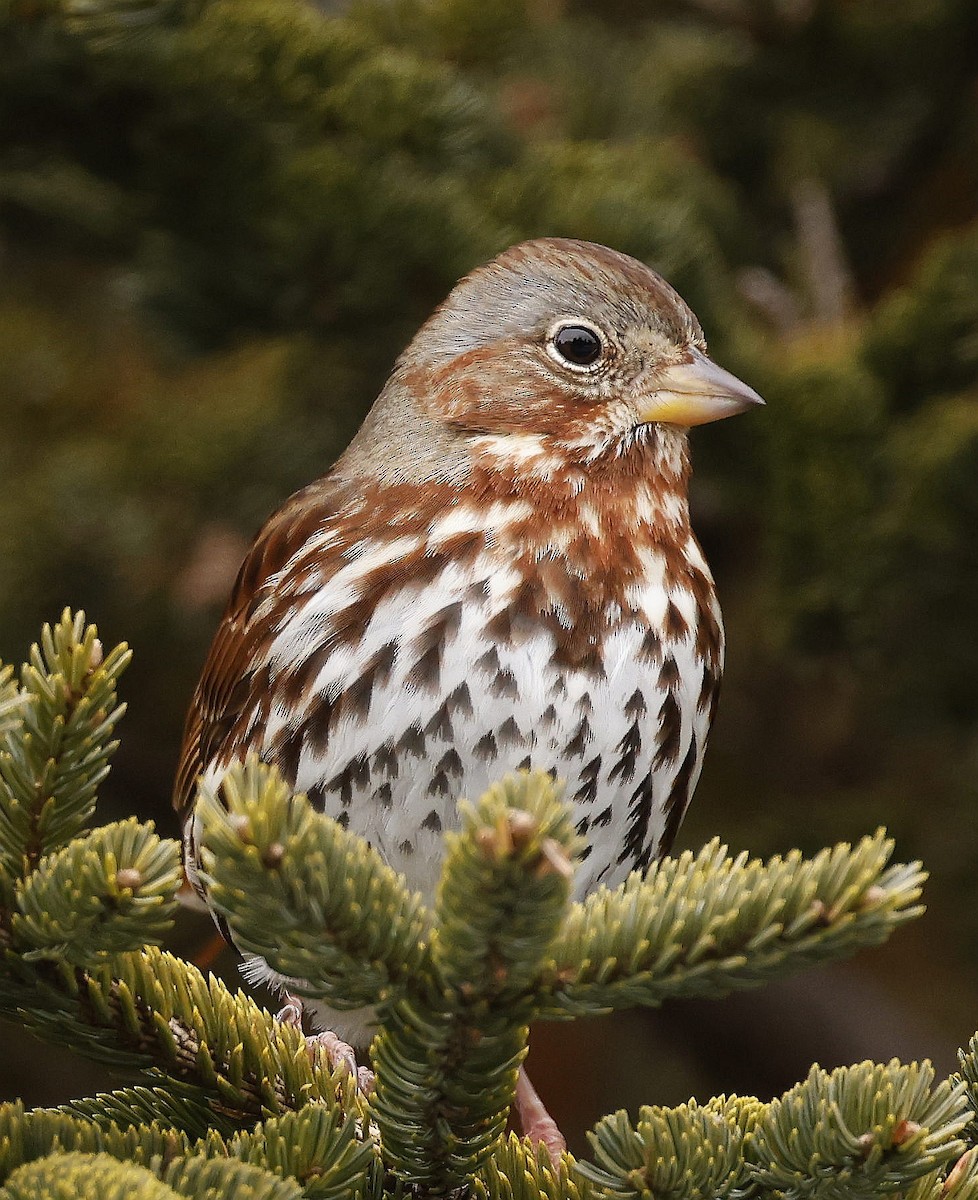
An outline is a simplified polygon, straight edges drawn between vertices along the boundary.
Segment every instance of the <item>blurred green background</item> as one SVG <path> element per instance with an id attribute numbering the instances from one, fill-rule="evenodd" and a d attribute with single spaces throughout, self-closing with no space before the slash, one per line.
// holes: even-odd
<path id="1" fill-rule="evenodd" d="M 0 653 L 14 661 L 64 605 L 83 606 L 108 640 L 129 639 L 137 655 L 122 689 L 131 706 L 101 815 L 139 812 L 176 834 L 167 802 L 184 710 L 236 566 L 259 523 L 291 490 L 324 472 L 356 428 L 402 346 L 459 275 L 522 237 L 554 233 L 600 241 L 649 261 L 675 284 L 700 316 L 715 357 L 766 395 L 765 413 L 695 432 L 694 518 L 717 577 L 729 629 L 728 674 L 705 772 L 679 845 L 697 846 L 713 834 L 763 855 L 856 837 L 886 823 L 902 857 L 922 857 L 932 872 L 926 917 L 880 952 L 743 997 L 536 1031 L 531 1061 L 538 1085 L 581 1149 L 581 1130 L 612 1108 L 734 1091 L 768 1097 L 801 1078 L 810 1063 L 930 1055 L 944 1071 L 978 1023 L 978 8 L 972 0 L 390 0 L 330 4 L 277 0 L 5 0 L 0 1 Z M 47 1104 L 109 1084 L 107 1074 L 1 1026 L 0 1094 Z M 209 938 L 207 919 L 186 916 L 175 939 L 186 954 Z"/>

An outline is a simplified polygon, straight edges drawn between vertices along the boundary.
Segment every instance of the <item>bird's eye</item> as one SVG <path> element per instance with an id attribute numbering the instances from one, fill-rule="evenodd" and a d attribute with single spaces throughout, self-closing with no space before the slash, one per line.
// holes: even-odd
<path id="1" fill-rule="evenodd" d="M 589 367 L 598 362 L 603 352 L 603 343 L 599 334 L 588 326 L 576 324 L 566 324 L 559 327 L 551 336 L 551 344 L 558 358 L 574 367 Z"/>

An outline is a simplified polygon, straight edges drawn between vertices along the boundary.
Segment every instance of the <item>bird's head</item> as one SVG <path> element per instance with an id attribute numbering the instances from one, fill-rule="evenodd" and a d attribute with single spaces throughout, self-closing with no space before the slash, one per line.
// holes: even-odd
<path id="1" fill-rule="evenodd" d="M 398 435 L 421 421 L 432 449 L 448 461 L 472 446 L 526 463 L 537 453 L 563 453 L 582 463 L 641 439 L 653 427 L 669 429 L 668 440 L 684 442 L 687 428 L 736 414 L 764 402 L 755 391 L 708 358 L 700 323 L 676 291 L 644 263 L 600 245 L 568 239 L 545 238 L 516 245 L 462 279 L 411 341 L 365 427 L 374 443 L 385 442 L 393 464 L 399 461 Z"/>
<path id="2" fill-rule="evenodd" d="M 478 433 L 550 433 L 562 438 L 591 426 L 601 435 L 622 434 L 647 423 L 664 423 L 687 427 L 723 418 L 763 403 L 755 391 L 708 359 L 701 326 L 685 302 L 657 273 L 633 258 L 592 243 L 550 237 L 517 245 L 464 278 L 421 330 L 404 355 L 403 363 L 423 367 L 435 383 L 424 391 L 433 415 Z"/>

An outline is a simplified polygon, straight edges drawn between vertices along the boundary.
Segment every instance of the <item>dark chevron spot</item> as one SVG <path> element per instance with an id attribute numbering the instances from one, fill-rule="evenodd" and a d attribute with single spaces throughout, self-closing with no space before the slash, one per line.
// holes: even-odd
<path id="1" fill-rule="evenodd" d="M 593 803 L 596 795 L 602 760 L 599 754 L 583 767 L 581 771 L 581 783 L 573 799 L 581 803 Z"/>
<path id="2" fill-rule="evenodd" d="M 663 629 L 666 636 L 669 640 L 677 641 L 687 637 L 689 630 L 688 623 L 674 602 L 670 600 L 667 605 L 663 622 Z"/>
<path id="3" fill-rule="evenodd" d="M 590 822 L 587 817 L 583 817 L 578 822 L 576 826 L 576 831 L 578 835 L 583 837 L 589 832 L 590 826 Z"/>
<path id="4" fill-rule="evenodd" d="M 697 703 L 697 709 L 700 713 L 706 709 L 710 709 L 710 716 L 711 724 L 720 685 L 719 675 L 707 665 L 704 669 L 702 683 Z"/>
<path id="5" fill-rule="evenodd" d="M 519 743 L 521 739 L 520 731 L 512 715 L 500 726 L 497 732 L 497 737 L 500 745 L 514 745 Z"/>
<path id="6" fill-rule="evenodd" d="M 451 749 L 442 756 L 436 767 L 436 770 L 445 772 L 460 778 L 463 770 L 462 762 L 456 750 Z"/>
<path id="7" fill-rule="evenodd" d="M 699 620 L 695 643 L 696 656 L 703 661 L 710 662 L 715 662 L 719 659 L 722 635 L 718 621 L 709 608 L 704 605 L 700 605 L 698 614 Z"/>
<path id="8" fill-rule="evenodd" d="M 373 763 L 375 771 L 382 772 L 390 779 L 395 779 L 398 775 L 398 760 L 392 743 L 389 741 L 382 744 L 375 752 L 373 756 Z"/>
<path id="9" fill-rule="evenodd" d="M 495 760 L 498 755 L 498 749 L 495 737 L 492 733 L 486 733 L 476 744 L 474 748 L 474 754 L 481 760 L 485 762 L 491 762 Z"/>
<path id="10" fill-rule="evenodd" d="M 475 665 L 489 675 L 494 677 L 500 671 L 500 662 L 497 650 L 493 647 L 487 651 L 477 660 Z"/>
<path id="11" fill-rule="evenodd" d="M 497 674 L 494 680 L 490 683 L 489 690 L 492 695 L 499 698 L 510 700 L 517 700 L 519 696 L 519 690 L 515 675 L 509 669 L 501 669 Z"/>
<path id="12" fill-rule="evenodd" d="M 695 736 L 693 736 L 687 753 L 673 783 L 665 803 L 664 810 L 666 817 L 665 827 L 659 845 L 659 855 L 668 854 L 674 841 L 690 798 L 690 788 L 692 775 L 696 765 L 698 748 Z"/>
<path id="13" fill-rule="evenodd" d="M 435 736 L 445 741 L 450 741 L 454 733 L 449 713 L 448 701 L 446 700 L 437 710 L 424 729 L 425 734 Z"/>
<path id="14" fill-rule="evenodd" d="M 531 755 L 526 755 L 517 765 L 516 770 L 531 770 Z"/>
<path id="15" fill-rule="evenodd" d="M 587 717 L 582 717 L 580 722 L 574 734 L 565 747 L 564 752 L 565 757 L 583 757 L 587 747 L 592 739 L 592 732 Z"/>
<path id="16" fill-rule="evenodd" d="M 402 751 L 409 752 L 419 757 L 423 756 L 425 752 L 426 740 L 419 726 L 415 724 L 407 728 L 401 736 L 397 744 L 397 748 Z"/>
<path id="17" fill-rule="evenodd" d="M 433 648 L 443 646 L 447 639 L 457 633 L 461 620 L 462 605 L 460 601 L 455 601 L 439 611 L 424 630 L 413 640 L 412 645 L 416 653 L 423 656 Z"/>
<path id="18" fill-rule="evenodd" d="M 445 606 L 440 612 L 437 623 L 440 631 L 441 640 L 458 633 L 461 623 L 463 611 L 463 604 L 460 599 Z"/>
<path id="19" fill-rule="evenodd" d="M 374 792 L 374 800 L 384 809 L 390 809 L 392 806 L 392 791 L 390 783 L 383 783 L 376 788 Z"/>
<path id="20" fill-rule="evenodd" d="M 432 832 L 438 833 L 442 831 L 442 822 L 438 813 L 433 808 L 429 813 L 422 823 L 421 827 Z"/>
<path id="21" fill-rule="evenodd" d="M 585 692 L 581 696 L 576 703 L 575 707 L 576 711 L 582 715 L 587 716 L 593 714 L 593 703 L 589 693 Z"/>
<path id="22" fill-rule="evenodd" d="M 690 564 L 687 573 L 687 583 L 699 606 L 706 608 L 709 604 L 714 592 L 713 584 L 709 577 L 699 568 Z"/>
<path id="23" fill-rule="evenodd" d="M 654 665 L 660 661 L 662 655 L 660 638 L 654 630 L 648 629 L 644 636 L 637 657 L 645 663 Z"/>
<path id="24" fill-rule="evenodd" d="M 447 697 L 446 704 L 450 712 L 465 717 L 473 716 L 473 709 L 469 687 L 464 681 Z"/>
<path id="25" fill-rule="evenodd" d="M 618 864 L 629 863 L 634 867 L 641 867 L 644 859 L 646 867 L 650 860 L 651 848 L 648 842 L 648 832 L 651 819 L 653 798 L 653 782 L 654 776 L 650 774 L 637 786 L 630 799 L 626 835 L 622 845 L 622 849 L 617 859 Z"/>
<path id="26" fill-rule="evenodd" d="M 664 658 L 659 675 L 659 684 L 662 689 L 667 690 L 673 690 L 680 680 L 680 673 L 676 660 L 671 654 Z"/>
<path id="27" fill-rule="evenodd" d="M 604 827 L 610 825 L 612 818 L 612 809 L 609 805 L 593 818 L 592 823 L 593 827 Z"/>
<path id="28" fill-rule="evenodd" d="M 313 708 L 307 708 L 307 716 L 301 727 L 307 738 L 309 749 L 315 754 L 323 758 L 327 754 L 331 731 L 333 727 L 334 705 L 328 700 L 320 696 L 315 699 Z"/>
<path id="29" fill-rule="evenodd" d="M 380 648 L 368 661 L 365 673 L 373 676 L 375 683 L 379 686 L 384 686 L 389 683 L 393 666 L 396 659 L 398 647 L 397 642 L 390 641 Z"/>
<path id="30" fill-rule="evenodd" d="M 297 729 L 285 729 L 280 733 L 270 752 L 262 756 L 264 761 L 270 762 L 277 766 L 283 777 L 290 786 L 294 787 L 298 772 L 299 763 L 303 747 L 305 730 L 301 724 Z"/>
<path id="31" fill-rule="evenodd" d="M 504 608 L 486 624 L 486 633 L 489 638 L 500 645 L 507 646 L 512 645 L 512 629 L 511 614 L 509 608 Z"/>
<path id="32" fill-rule="evenodd" d="M 362 787 L 366 787 L 370 780 L 370 772 L 368 759 L 366 754 L 361 753 L 352 760 L 348 768 L 351 772 L 355 786 Z"/>
<path id="33" fill-rule="evenodd" d="M 551 703 L 544 711 L 541 717 L 541 725 L 548 728 L 552 728 L 556 721 L 557 716 L 555 706 Z"/>
<path id="34" fill-rule="evenodd" d="M 625 715 L 634 719 L 644 716 L 647 711 L 647 704 L 640 690 L 636 689 L 626 704 L 624 708 Z"/>
<path id="35" fill-rule="evenodd" d="M 463 605 L 474 605 L 478 608 L 489 595 L 490 591 L 490 583 L 487 579 L 475 582 L 469 585 L 464 594 Z M 487 535 L 478 532 L 475 536 L 474 544 L 477 548 L 476 552 L 480 551 L 489 541 Z M 453 559 L 458 557 L 454 554 Z"/>
<path id="36" fill-rule="evenodd" d="M 295 709 L 306 702 L 311 687 L 332 652 L 332 647 L 315 650 L 298 665 L 292 665 L 276 670 L 274 677 L 275 694 L 279 703 L 290 709 Z M 247 676 L 238 681 L 227 699 L 225 711 L 236 715 L 244 708 L 244 701 L 251 697 L 237 695 L 240 689 L 247 688 L 249 693 L 257 688 L 266 689 L 272 685 L 271 669 L 266 667 L 262 673 L 266 678 L 251 680 Z"/>
<path id="37" fill-rule="evenodd" d="M 414 846 L 410 841 L 404 840 L 398 844 L 397 848 L 400 853 L 406 856 L 411 856 L 414 852 Z"/>
<path id="38" fill-rule="evenodd" d="M 631 781 L 635 773 L 637 757 L 641 749 L 642 739 L 637 721 L 631 725 L 621 740 L 617 748 L 621 756 L 609 773 L 609 781 L 620 775 L 623 782 Z"/>
<path id="39" fill-rule="evenodd" d="M 447 796 L 450 791 L 450 784 L 447 774 L 443 771 L 437 771 L 430 781 L 427 790 L 428 794 L 434 796 Z"/>
<path id="40" fill-rule="evenodd" d="M 708 716 L 709 724 L 711 728 L 715 717 L 720 695 L 720 683 L 719 679 L 710 699 Z"/>
<path id="41" fill-rule="evenodd" d="M 341 803 L 345 809 L 352 803 L 353 791 L 355 787 L 359 789 L 366 787 L 369 782 L 370 774 L 367 758 L 365 754 L 360 754 L 350 761 L 344 770 L 333 776 L 325 785 L 327 790 L 339 793 Z"/>
<path id="42" fill-rule="evenodd" d="M 349 812 L 344 810 L 335 818 L 338 825 L 344 830 L 348 828 L 350 817 Z"/>
<path id="43" fill-rule="evenodd" d="M 425 651 L 415 663 L 406 677 L 406 681 L 408 685 L 418 690 L 426 690 L 432 693 L 437 692 L 440 680 L 442 648 L 440 644 L 435 644 Z"/>
<path id="44" fill-rule="evenodd" d="M 324 813 L 326 806 L 326 790 L 321 782 L 308 789 L 306 794 L 309 801 L 314 810 L 320 813 Z"/>
<path id="45" fill-rule="evenodd" d="M 673 693 L 669 691 L 664 698 L 659 717 L 660 732 L 659 743 L 653 762 L 654 768 L 660 768 L 674 762 L 678 756 L 680 746 L 682 719 L 680 709 Z"/>
<path id="46" fill-rule="evenodd" d="M 348 687 L 341 693 L 336 706 L 342 716 L 365 722 L 368 717 L 373 686 L 373 678 L 368 672 L 354 679 Z M 338 715 L 334 720 L 338 720 Z"/>

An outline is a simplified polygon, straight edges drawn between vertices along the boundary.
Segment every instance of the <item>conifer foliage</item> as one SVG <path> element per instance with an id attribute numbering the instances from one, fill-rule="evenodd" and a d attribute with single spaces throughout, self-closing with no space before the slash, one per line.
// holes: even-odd
<path id="1" fill-rule="evenodd" d="M 880 942 L 919 911 L 922 869 L 890 862 L 893 846 L 881 833 L 804 858 L 796 852 L 765 862 L 729 854 L 716 841 L 572 905 L 569 882 L 584 845 L 550 776 L 526 773 L 502 780 L 474 803 L 460 802 L 460 828 L 447 836 L 442 878 L 434 906 L 428 909 L 370 847 L 290 791 L 274 771 L 253 760 L 231 770 L 217 792 L 204 789 L 198 801 L 208 887 L 238 944 L 296 980 L 296 992 L 342 1007 L 375 1006 L 378 1029 L 370 1052 L 376 1085 L 366 1090 L 299 1031 L 161 948 L 181 880 L 179 847 L 136 819 L 92 827 L 96 793 L 116 744 L 117 683 L 131 656 L 123 645 L 106 654 L 85 615 L 68 613 L 44 632 L 19 673 L 0 671 L 0 1011 L 40 1036 L 126 1070 L 136 1081 L 115 1092 L 32 1112 L 17 1103 L 0 1106 L 0 1198 L 314 1198 L 472 1195 L 480 1200 L 643 1200 L 648 1197 L 867 1197 L 897 1193 L 911 1200 L 978 1197 L 978 1149 L 971 1148 L 978 1106 L 978 1034 L 962 1058 L 962 1078 L 937 1081 L 929 1064 L 864 1063 L 828 1072 L 817 1068 L 779 1099 L 729 1097 L 605 1116 L 591 1133 L 591 1159 L 556 1163 L 505 1129 L 530 1023 L 539 1016 L 560 1019 L 740 988 Z"/>

